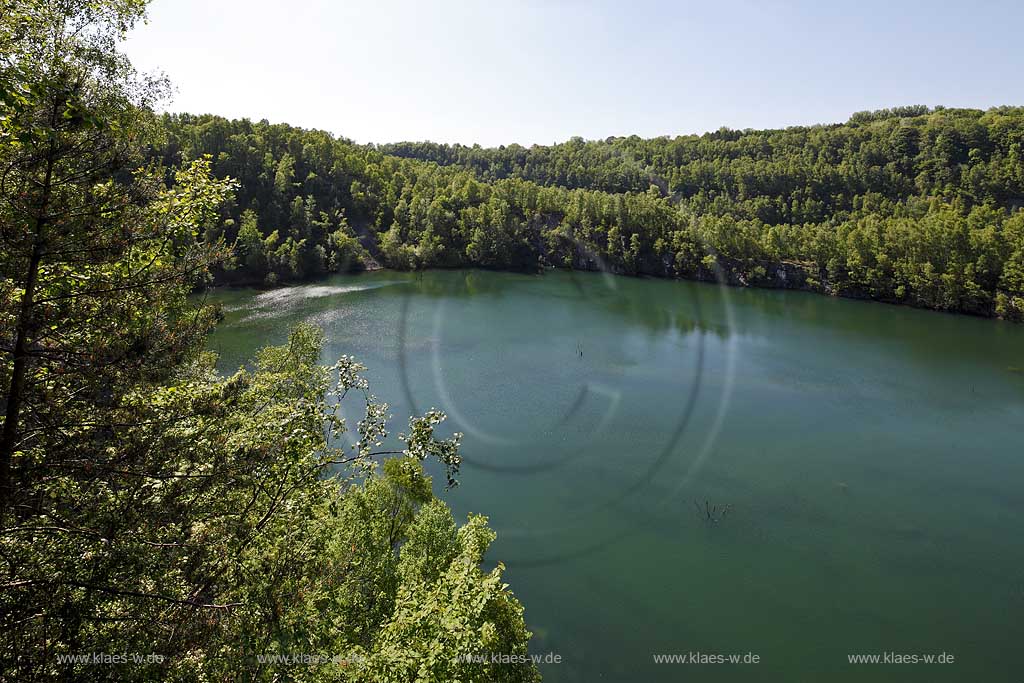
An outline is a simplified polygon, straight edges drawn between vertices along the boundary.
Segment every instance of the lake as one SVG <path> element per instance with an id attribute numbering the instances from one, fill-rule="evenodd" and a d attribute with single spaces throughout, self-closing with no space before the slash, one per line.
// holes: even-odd
<path id="1" fill-rule="evenodd" d="M 445 494 L 441 475 L 434 485 L 462 521 L 469 511 L 485 513 L 498 534 L 487 560 L 506 564 L 505 578 L 525 606 L 534 654 L 557 653 L 562 661 L 541 666 L 546 681 L 788 680 L 793 681 L 1019 681 L 1024 631 L 1024 326 L 795 292 L 722 288 L 707 284 L 565 272 L 530 275 L 469 271 L 402 273 L 380 271 L 269 291 L 225 290 L 209 295 L 224 304 L 227 317 L 210 340 L 225 373 L 240 367 L 262 345 L 283 343 L 291 326 L 306 320 L 327 332 L 324 363 L 350 353 L 366 364 L 375 395 L 391 403 L 395 435 L 407 425 L 408 414 L 436 407 L 450 415 L 444 433 L 465 432 L 460 486 Z M 953 655 L 952 664 L 849 664 L 848 654 Z M 655 663 L 655 654 L 757 655 L 757 663 Z"/>

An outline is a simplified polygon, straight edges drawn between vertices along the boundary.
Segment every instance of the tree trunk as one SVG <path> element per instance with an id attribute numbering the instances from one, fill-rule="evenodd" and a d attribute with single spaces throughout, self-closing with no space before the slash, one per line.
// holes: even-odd
<path id="1" fill-rule="evenodd" d="M 0 444 L 0 524 L 12 498 L 11 461 L 18 442 L 21 407 L 29 358 L 28 345 L 39 268 L 43 254 L 44 234 L 52 188 L 52 180 L 56 151 L 55 140 L 51 139 L 39 210 L 36 217 L 32 251 L 24 280 L 25 284 L 16 330 L 16 339 L 13 351 L 13 372 L 7 396 L 6 412 Z"/>

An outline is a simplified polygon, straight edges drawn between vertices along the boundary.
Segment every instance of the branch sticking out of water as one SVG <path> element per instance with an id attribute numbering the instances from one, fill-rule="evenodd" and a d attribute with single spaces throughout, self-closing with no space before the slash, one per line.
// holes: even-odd
<path id="1" fill-rule="evenodd" d="M 699 516 L 709 523 L 717 524 L 724 519 L 734 506 L 727 504 L 722 505 L 716 504 L 711 504 L 709 500 L 704 500 L 703 507 L 699 501 L 694 501 L 695 507 Z"/>

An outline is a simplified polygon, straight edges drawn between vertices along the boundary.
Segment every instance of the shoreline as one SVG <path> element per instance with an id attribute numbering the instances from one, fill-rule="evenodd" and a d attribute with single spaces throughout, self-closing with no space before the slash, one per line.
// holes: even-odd
<path id="1" fill-rule="evenodd" d="M 731 270 L 704 268 L 691 276 L 668 275 L 645 271 L 633 274 L 594 267 L 562 267 L 547 265 L 535 271 L 518 269 L 493 268 L 476 265 L 468 265 L 407 270 L 386 267 L 375 262 L 362 269 L 324 274 L 300 280 L 283 280 L 273 284 L 252 280 L 217 283 L 195 290 L 195 294 L 219 290 L 246 290 L 269 291 L 280 288 L 315 284 L 339 275 L 359 275 L 372 272 L 419 273 L 425 272 L 471 270 L 528 275 L 543 275 L 549 272 L 580 272 L 603 273 L 626 278 L 690 282 L 719 285 L 742 290 L 747 289 L 800 292 L 828 298 L 867 302 L 969 318 L 999 321 L 1016 325 L 1024 321 L 996 315 L 993 304 L 991 312 L 935 308 L 889 298 L 875 298 L 864 292 L 831 290 L 827 285 L 814 286 L 805 265 L 792 262 L 773 264 L 776 278 L 766 278 L 752 283 Z"/>

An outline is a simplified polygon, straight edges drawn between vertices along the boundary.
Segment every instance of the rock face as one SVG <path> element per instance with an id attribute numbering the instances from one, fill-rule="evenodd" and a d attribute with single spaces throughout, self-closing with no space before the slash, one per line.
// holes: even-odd
<path id="1" fill-rule="evenodd" d="M 690 270 L 677 271 L 668 256 L 657 259 L 652 259 L 639 264 L 636 272 L 629 272 L 619 265 L 603 263 L 593 254 L 578 250 L 572 262 L 572 269 L 594 272 L 608 272 L 618 275 L 636 275 L 707 282 L 717 282 L 731 286 L 792 289 L 830 293 L 824 284 L 823 273 L 812 272 L 807 265 L 794 262 L 763 263 L 754 266 L 729 259 L 721 258 L 711 265 L 702 265 Z"/>
<path id="2" fill-rule="evenodd" d="M 764 263 L 752 266 L 725 259 L 719 259 L 716 267 L 703 267 L 699 269 L 694 279 L 710 282 L 718 281 L 731 286 L 774 288 L 826 292 L 825 287 L 820 284 L 821 280 L 820 274 L 811 272 L 807 266 L 793 262 Z"/>

